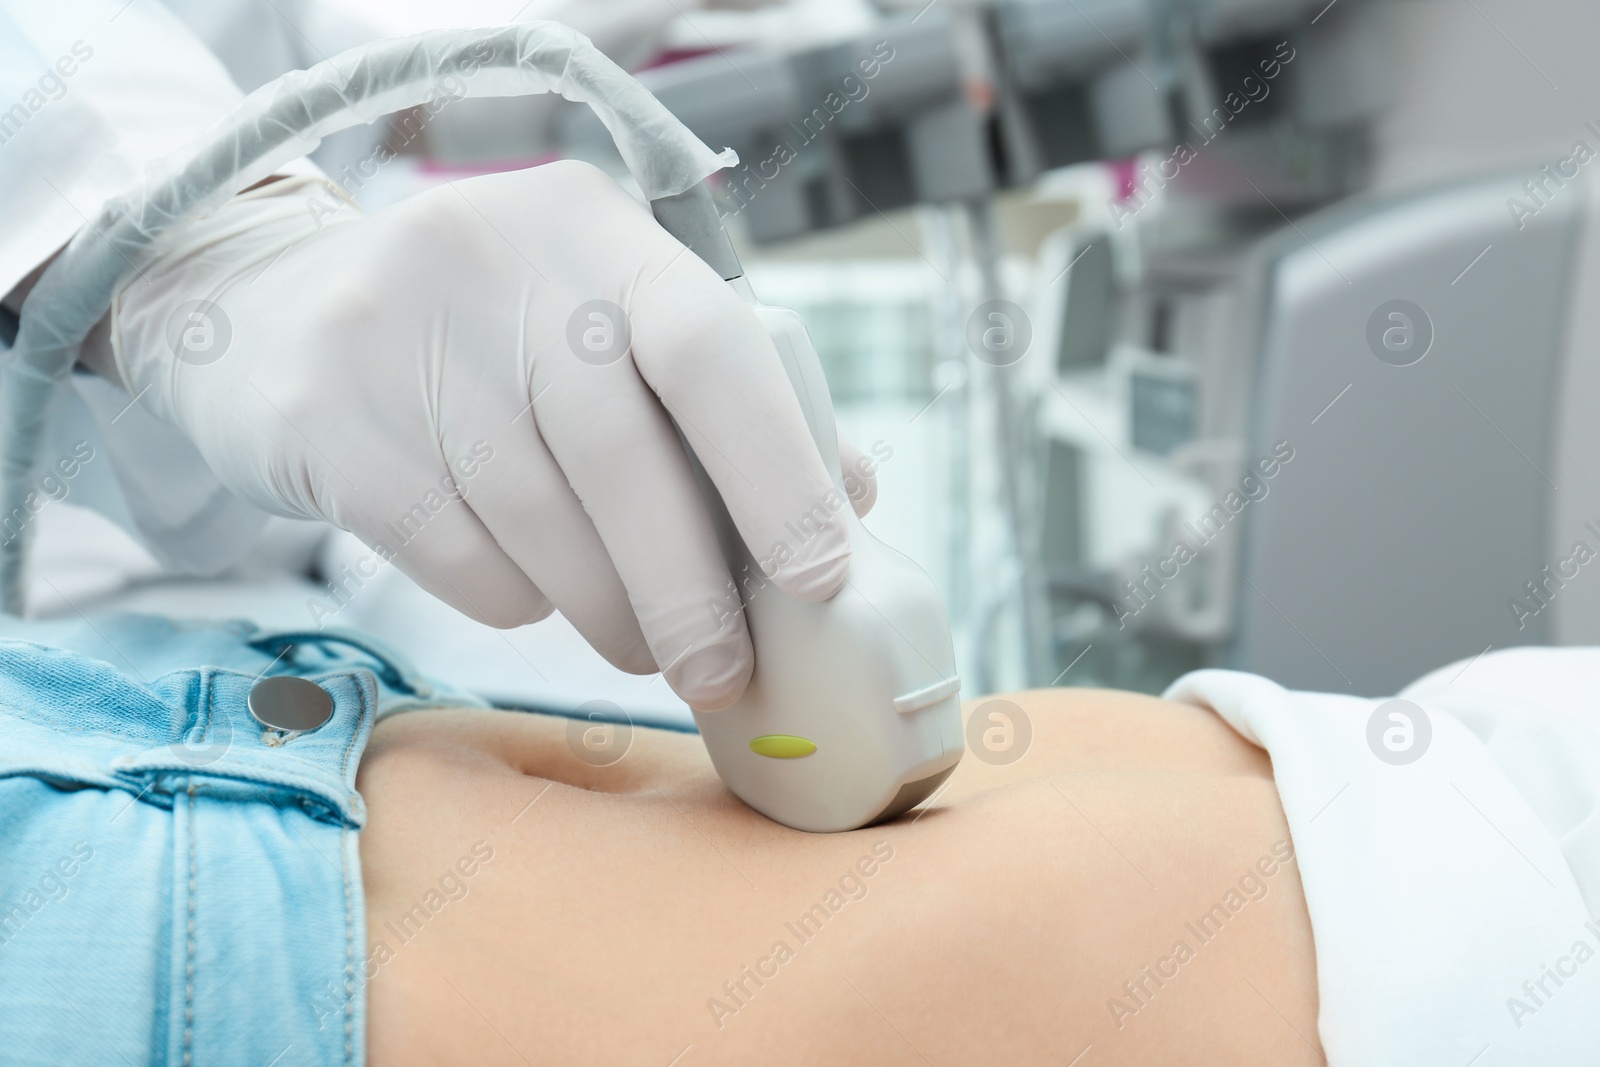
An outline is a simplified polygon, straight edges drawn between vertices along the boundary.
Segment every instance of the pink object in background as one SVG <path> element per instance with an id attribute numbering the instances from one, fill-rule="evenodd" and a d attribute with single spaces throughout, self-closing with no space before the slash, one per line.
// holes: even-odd
<path id="1" fill-rule="evenodd" d="M 1116 180 L 1116 194 L 1118 201 L 1125 202 L 1132 198 L 1136 189 L 1137 172 L 1135 156 L 1122 159 L 1109 161 L 1105 164 Z"/>

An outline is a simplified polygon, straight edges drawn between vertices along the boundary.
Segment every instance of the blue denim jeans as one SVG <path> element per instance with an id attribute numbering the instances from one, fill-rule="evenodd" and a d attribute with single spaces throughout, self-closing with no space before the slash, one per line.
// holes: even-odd
<path id="1" fill-rule="evenodd" d="M 356 767 L 380 711 L 483 702 L 418 678 L 399 658 L 364 638 L 340 632 L 264 633 L 245 623 L 187 625 L 148 616 L 119 615 L 67 623 L 0 622 L 0 1062 L 11 1064 L 361 1065 L 365 1051 L 365 916 L 358 843 L 365 808 L 355 789 Z M 261 678 L 284 673 L 312 679 L 332 697 L 333 716 L 313 731 L 286 734 L 264 727 L 247 708 L 250 690 Z"/>

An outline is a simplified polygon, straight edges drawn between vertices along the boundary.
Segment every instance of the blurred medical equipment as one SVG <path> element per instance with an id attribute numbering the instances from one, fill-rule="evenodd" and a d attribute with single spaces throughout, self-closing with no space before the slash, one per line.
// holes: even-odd
<path id="1" fill-rule="evenodd" d="M 1210 297 L 1226 308 L 1193 355 L 1201 398 L 1189 457 L 1208 456 L 1207 483 L 1219 502 L 1239 487 L 1271 494 L 1269 505 L 1238 506 L 1237 525 L 1196 589 L 1163 590 L 1142 566 L 1124 608 L 1148 597 L 1151 627 L 1218 642 L 1220 661 L 1310 689 L 1392 692 L 1424 661 L 1440 662 L 1519 644 L 1590 643 L 1600 636 L 1600 596 L 1583 582 L 1582 568 L 1594 551 L 1600 438 L 1588 409 L 1600 391 L 1590 352 L 1599 326 L 1589 297 L 1600 283 L 1600 203 L 1593 182 L 1579 180 L 1520 228 L 1507 211 L 1508 202 L 1527 197 L 1524 174 L 1459 183 L 1394 199 L 1351 202 L 1317 214 L 1253 248 L 1235 283 Z M 1259 459 L 1292 450 L 1293 460 L 1275 480 L 1260 479 Z M 1194 537 L 1173 514 L 1172 538 Z M 1204 604 L 1205 622 L 1186 601 Z"/>
<path id="2" fill-rule="evenodd" d="M 1597 200 L 1581 164 L 1471 179 L 1382 199 L 1363 195 L 1363 127 L 1386 106 L 1383 6 L 1339 4 L 1309 33 L 1288 35 L 1293 51 L 1268 95 L 1195 144 L 1193 158 L 1146 159 L 1125 199 L 1046 245 L 1038 309 L 1049 363 L 1043 416 L 1049 435 L 1042 530 L 1064 659 L 1083 654 L 1084 681 L 1141 686 L 1203 662 L 1257 672 L 1296 688 L 1375 694 L 1392 692 L 1426 666 L 1513 645 L 1593 642 L 1600 633 L 1600 593 L 1581 572 L 1600 540 L 1589 526 L 1600 504 L 1593 457 L 1600 454 L 1587 410 L 1600 393 L 1592 362 Z M 1144 529 L 1135 548 L 1095 527 L 1111 512 Z"/>
<path id="3" fill-rule="evenodd" d="M 0 497 L 7 511 L 24 506 L 40 464 L 40 440 L 83 339 L 160 235 L 185 216 L 214 206 L 313 147 L 323 134 L 420 101 L 438 76 L 468 56 L 483 66 L 472 88 L 491 94 L 553 91 L 589 104 L 606 124 L 659 221 L 755 304 L 703 179 L 729 160 L 709 151 L 637 84 L 575 32 L 558 24 L 536 23 L 498 30 L 449 32 L 376 44 L 283 79 L 248 98 L 195 155 L 153 169 L 135 190 L 103 207 L 95 225 L 80 233 L 43 275 L 25 303 L 17 341 L 0 379 L 7 433 Z M 962 753 L 955 656 L 938 592 L 923 572 L 865 532 L 849 507 L 826 381 L 797 315 L 756 304 L 756 315 L 772 336 L 823 460 L 831 464 L 835 490 L 795 521 L 814 535 L 820 513 L 843 510 L 852 526 L 854 552 L 843 592 L 821 603 L 803 601 L 773 587 L 774 561 L 753 556 L 702 469 L 701 486 L 717 518 L 741 604 L 757 653 L 756 673 L 742 698 L 726 711 L 696 714 L 717 771 L 737 795 L 776 820 L 813 832 L 850 829 L 898 814 L 926 798 L 950 773 Z M 26 536 L 13 538 L 0 560 L 0 589 L 7 611 L 20 612 Z"/>

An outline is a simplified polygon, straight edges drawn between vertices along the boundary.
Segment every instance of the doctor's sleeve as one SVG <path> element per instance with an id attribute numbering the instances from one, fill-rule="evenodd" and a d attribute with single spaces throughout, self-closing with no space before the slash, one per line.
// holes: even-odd
<path id="1" fill-rule="evenodd" d="M 184 147 L 243 98 L 219 61 L 175 16 L 154 0 L 0 0 L 0 295 L 9 293 L 86 225 L 106 200 L 128 189 L 146 165 Z M 76 374 L 41 455 L 47 466 L 93 453 L 100 462 L 76 463 L 71 500 L 94 508 L 134 533 L 163 564 L 174 570 L 202 573 L 222 569 L 249 548 L 269 516 L 223 488 L 182 433 L 149 414 L 118 386 L 88 374 Z M 283 171 L 320 173 L 308 160 L 300 160 Z"/>

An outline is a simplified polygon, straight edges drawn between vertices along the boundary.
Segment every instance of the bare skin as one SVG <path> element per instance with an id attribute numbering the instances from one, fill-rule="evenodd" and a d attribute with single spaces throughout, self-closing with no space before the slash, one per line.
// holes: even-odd
<path id="1" fill-rule="evenodd" d="M 807 835 L 773 824 L 745 807 L 719 784 L 697 737 L 636 728 L 626 757 L 606 768 L 589 767 L 568 748 L 566 719 L 504 712 L 426 711 L 385 720 L 375 732 L 359 774 L 370 817 L 361 841 L 370 939 L 369 1058 L 376 1067 L 434 1064 L 857 1064 L 1292 1065 L 1321 1063 L 1312 936 L 1295 863 L 1281 863 L 1289 837 L 1265 755 L 1208 712 L 1143 696 L 1078 689 L 1009 695 L 1033 723 L 1032 746 L 1013 764 L 993 767 L 969 755 L 935 802 L 888 825 L 840 835 Z"/>

